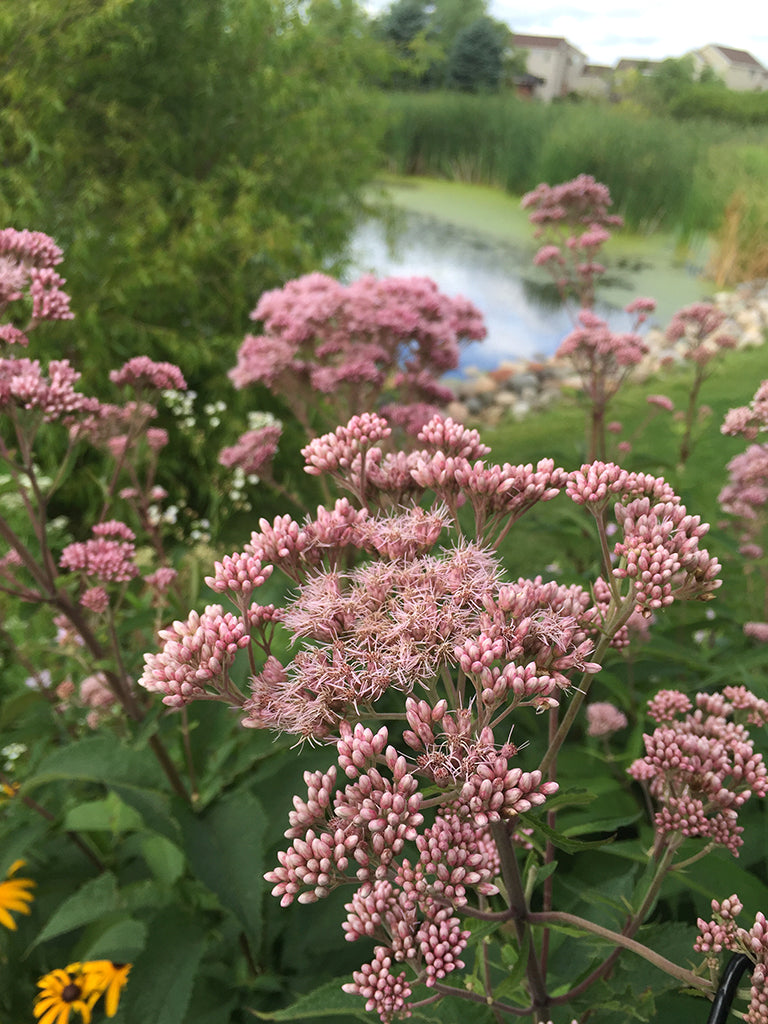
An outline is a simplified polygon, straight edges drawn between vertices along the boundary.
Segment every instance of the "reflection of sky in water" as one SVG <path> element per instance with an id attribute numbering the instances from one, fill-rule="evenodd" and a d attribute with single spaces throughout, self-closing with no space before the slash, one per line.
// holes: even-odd
<path id="1" fill-rule="evenodd" d="M 393 250 L 389 249 L 382 226 L 371 220 L 357 229 L 353 241 L 353 269 L 350 278 L 369 271 L 384 276 L 427 276 L 432 278 L 443 292 L 451 296 L 461 295 L 473 302 L 483 314 L 488 331 L 487 340 L 466 346 L 462 353 L 462 365 L 489 368 L 502 361 L 551 354 L 572 325 L 568 315 L 562 308 L 548 309 L 527 294 L 520 274 L 527 257 L 512 247 L 492 242 L 427 217 L 409 213 Z"/>
<path id="2" fill-rule="evenodd" d="M 390 249 L 383 226 L 374 220 L 361 224 L 352 240 L 352 267 L 348 279 L 371 272 L 381 276 L 427 276 L 432 278 L 443 292 L 451 296 L 461 295 L 473 302 L 483 314 L 488 331 L 485 342 L 468 344 L 462 351 L 461 366 L 491 369 L 504 360 L 529 359 L 552 354 L 573 325 L 570 314 L 549 293 L 540 294 L 541 280 L 531 266 L 531 250 L 463 229 L 429 216 L 409 212 L 403 215 L 394 248 Z M 638 291 L 616 293 L 616 307 L 598 306 L 596 312 L 608 319 L 613 330 L 630 330 L 630 319 L 621 309 Z"/>

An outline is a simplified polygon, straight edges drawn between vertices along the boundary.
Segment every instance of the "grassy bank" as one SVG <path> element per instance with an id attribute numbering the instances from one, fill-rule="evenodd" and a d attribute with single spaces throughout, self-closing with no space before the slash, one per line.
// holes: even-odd
<path id="1" fill-rule="evenodd" d="M 387 168 L 394 173 L 425 175 L 500 187 L 519 196 L 542 181 L 557 183 L 587 172 L 609 186 L 617 209 L 632 229 L 647 231 L 663 228 L 686 236 L 723 230 L 730 209 L 731 251 L 742 249 L 743 232 L 755 239 L 768 225 L 768 205 L 765 198 L 766 128 L 740 128 L 712 121 L 677 121 L 627 109 L 587 103 L 542 105 L 507 95 L 482 96 L 447 93 L 392 93 L 383 97 L 388 126 L 384 142 Z M 737 273 L 746 276 L 743 264 Z"/>
<path id="2" fill-rule="evenodd" d="M 760 380 L 768 378 L 768 345 L 728 352 L 703 386 L 702 401 L 709 410 L 696 428 L 693 455 L 681 470 L 677 458 L 683 426 L 672 412 L 654 415 L 646 400 L 647 395 L 663 393 L 674 401 L 676 411 L 687 407 L 693 368 L 686 366 L 668 369 L 644 381 L 625 385 L 610 408 L 608 419 L 622 423 L 622 431 L 614 440 L 631 439 L 632 449 L 628 455 L 612 451 L 608 455 L 627 469 L 663 476 L 673 484 L 688 508 L 695 509 L 712 527 L 711 548 L 717 551 L 728 571 L 728 557 L 738 555 L 733 535 L 724 525 L 717 498 L 727 479 L 726 465 L 731 458 L 746 447 L 745 440 L 721 435 L 720 427 L 728 409 L 749 403 Z M 565 392 L 561 400 L 547 410 L 530 414 L 522 421 L 507 420 L 494 429 L 481 429 L 482 437 L 492 448 L 492 459 L 497 462 L 534 463 L 547 455 L 568 470 L 579 467 L 586 457 L 585 411 L 578 394 Z M 536 512 L 516 525 L 515 538 L 521 574 L 541 572 L 549 560 L 550 537 Z M 727 606 L 737 605 L 746 622 L 751 599 L 743 578 L 728 589 Z M 581 534 L 573 525 L 579 518 L 564 503 L 561 530 L 573 540 L 575 564 Z M 736 609 L 729 610 L 736 618 Z"/>

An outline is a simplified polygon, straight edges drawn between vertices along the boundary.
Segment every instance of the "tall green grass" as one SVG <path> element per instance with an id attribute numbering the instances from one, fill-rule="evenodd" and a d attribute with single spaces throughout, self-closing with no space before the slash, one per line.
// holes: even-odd
<path id="1" fill-rule="evenodd" d="M 609 186 L 617 211 L 624 216 L 628 226 L 636 230 L 677 229 L 686 234 L 715 231 L 720 226 L 733 191 L 723 170 L 722 154 L 743 144 L 759 148 L 768 144 L 768 127 L 745 128 L 712 121 L 676 121 L 671 118 L 651 117 L 639 110 L 588 103 L 547 105 L 508 95 L 470 95 L 433 93 L 386 93 L 384 107 L 388 123 L 384 146 L 387 168 L 399 174 L 419 174 L 494 185 L 520 195 L 542 181 L 556 183 L 587 172 Z"/>

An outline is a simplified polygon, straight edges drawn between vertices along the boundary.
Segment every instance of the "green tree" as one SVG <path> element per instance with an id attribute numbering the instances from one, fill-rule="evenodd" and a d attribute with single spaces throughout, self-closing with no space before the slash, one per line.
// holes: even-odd
<path id="1" fill-rule="evenodd" d="M 497 89 L 501 82 L 504 64 L 505 37 L 508 31 L 505 27 L 485 16 L 478 19 L 461 31 L 457 37 L 450 52 L 446 72 L 446 83 L 449 88 L 472 92 Z"/>
<path id="2" fill-rule="evenodd" d="M 212 374 L 221 379 L 248 324 L 248 315 L 263 291 L 311 268 L 332 267 L 362 206 L 361 189 L 377 169 L 377 120 L 359 86 L 376 56 L 363 18 L 353 0 L 316 0 L 306 5 L 287 0 L 67 0 L 33 0 L 0 6 L 0 223 L 46 231 L 66 250 L 68 285 L 77 315 L 65 343 L 84 356 L 85 366 L 100 370 L 140 351 L 182 363 L 193 385 L 205 387 Z"/>

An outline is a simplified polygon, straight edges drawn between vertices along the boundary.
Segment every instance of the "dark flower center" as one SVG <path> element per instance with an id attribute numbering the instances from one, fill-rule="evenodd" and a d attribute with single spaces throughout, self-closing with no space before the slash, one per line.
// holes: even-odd
<path id="1" fill-rule="evenodd" d="M 73 982 L 71 982 L 63 988 L 61 992 L 61 997 L 64 1002 L 71 1003 L 77 1000 L 82 995 L 82 990 L 80 986 Z"/>

